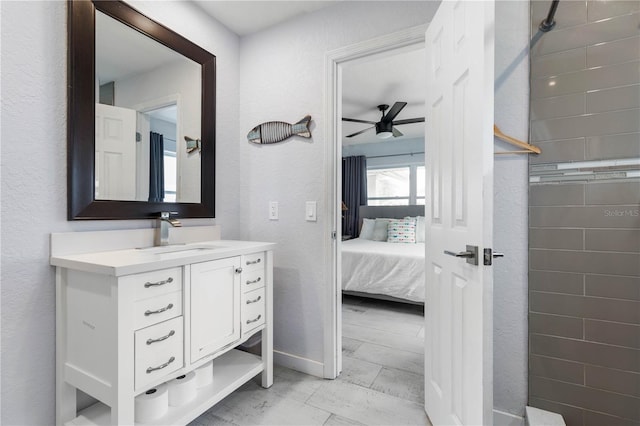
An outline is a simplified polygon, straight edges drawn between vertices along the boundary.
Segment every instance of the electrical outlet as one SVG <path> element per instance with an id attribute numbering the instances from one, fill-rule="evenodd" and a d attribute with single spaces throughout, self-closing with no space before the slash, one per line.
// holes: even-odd
<path id="1" fill-rule="evenodd" d="M 276 201 L 271 201 L 269 204 L 269 219 L 272 220 L 278 220 L 279 216 L 278 207 L 278 202 Z"/>

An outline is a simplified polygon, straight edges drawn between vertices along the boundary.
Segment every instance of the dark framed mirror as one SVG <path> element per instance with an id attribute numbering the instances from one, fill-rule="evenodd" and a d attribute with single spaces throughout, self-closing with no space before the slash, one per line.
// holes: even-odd
<path id="1" fill-rule="evenodd" d="M 215 127 L 216 59 L 214 55 L 120 1 L 74 0 L 68 2 L 68 136 L 67 159 L 68 181 L 68 220 L 97 219 L 140 219 L 156 217 L 160 211 L 176 212 L 179 218 L 209 218 L 215 216 Z M 159 152 L 154 144 L 160 131 L 153 131 L 153 120 L 162 124 L 173 122 L 173 130 L 167 130 Z M 124 109 L 129 124 L 119 125 L 113 117 L 104 120 L 104 109 L 115 114 Z M 123 148 L 114 150 L 103 143 L 114 135 L 119 135 Z M 178 70 L 188 70 L 182 86 L 176 83 Z M 135 68 L 135 62 L 145 63 L 149 69 Z M 127 99 L 134 91 L 143 93 L 136 99 Z M 157 83 L 155 90 L 146 88 L 153 80 Z M 127 50 L 137 44 L 139 52 Z M 150 52 L 157 52 L 157 57 L 147 56 Z M 114 100 L 119 100 L 127 105 L 120 105 Z"/>

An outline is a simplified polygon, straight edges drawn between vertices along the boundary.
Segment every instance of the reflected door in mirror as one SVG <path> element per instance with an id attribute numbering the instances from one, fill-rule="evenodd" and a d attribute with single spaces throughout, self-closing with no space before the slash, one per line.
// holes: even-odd
<path id="1" fill-rule="evenodd" d="M 96 104 L 95 169 L 95 198 L 103 200 L 136 200 L 136 114 L 134 110 L 106 105 Z"/>

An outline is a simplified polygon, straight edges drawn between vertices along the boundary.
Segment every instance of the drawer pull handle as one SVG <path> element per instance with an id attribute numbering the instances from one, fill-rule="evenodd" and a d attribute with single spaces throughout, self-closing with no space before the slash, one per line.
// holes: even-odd
<path id="1" fill-rule="evenodd" d="M 252 300 L 248 300 L 247 299 L 246 304 L 250 304 L 255 303 L 261 300 L 261 296 L 259 296 L 256 299 Z"/>
<path id="2" fill-rule="evenodd" d="M 240 267 L 236 269 L 235 268 L 235 272 L 238 274 L 242 273 L 243 269 Z"/>
<path id="3" fill-rule="evenodd" d="M 261 281 L 261 277 L 256 278 L 258 279 L 252 280 L 248 280 L 246 281 L 246 285 L 249 285 L 257 283 Z"/>
<path id="4" fill-rule="evenodd" d="M 170 304 L 163 308 L 153 311 L 147 310 L 144 314 L 145 316 L 149 316 L 149 315 L 161 313 L 173 308 L 174 305 L 171 302 Z"/>
<path id="5" fill-rule="evenodd" d="M 257 260 L 253 261 L 246 261 L 246 265 L 251 265 L 258 264 L 262 261 L 261 260 L 259 257 Z"/>
<path id="6" fill-rule="evenodd" d="M 261 319 L 261 314 L 259 314 L 255 319 L 251 320 L 247 320 L 246 323 L 246 324 L 250 324 L 255 322 Z"/>
<path id="7" fill-rule="evenodd" d="M 148 339 L 146 343 L 148 345 L 150 345 L 154 343 L 163 341 L 174 335 L 175 335 L 175 330 L 171 330 L 168 334 L 162 337 L 155 339 Z"/>
<path id="8" fill-rule="evenodd" d="M 149 374 L 153 372 L 154 371 L 166 368 L 169 365 L 173 362 L 175 361 L 175 357 L 173 355 L 167 362 L 159 366 L 155 367 L 148 367 L 146 371 L 147 374 Z"/>
<path id="9" fill-rule="evenodd" d="M 146 288 L 157 286 L 160 286 L 173 282 L 173 278 L 171 277 L 168 278 L 168 279 L 155 282 L 154 283 L 150 282 L 146 282 L 144 285 L 145 289 Z"/>

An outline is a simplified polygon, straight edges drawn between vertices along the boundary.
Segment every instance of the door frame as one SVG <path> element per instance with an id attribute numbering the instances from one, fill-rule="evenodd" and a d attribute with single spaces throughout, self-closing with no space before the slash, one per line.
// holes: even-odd
<path id="1" fill-rule="evenodd" d="M 135 109 L 138 113 L 145 114 L 151 111 L 173 105 L 176 105 L 177 110 L 176 119 L 176 157 L 177 165 L 176 188 L 176 202 L 180 202 L 177 197 L 182 187 L 182 177 L 181 168 L 184 167 L 184 160 L 186 153 L 183 153 L 177 146 L 183 136 L 182 123 L 182 97 L 180 93 L 172 93 L 165 96 L 145 101 L 132 105 L 132 109 Z M 145 158 L 148 159 L 148 141 L 146 141 L 146 146 L 141 146 L 137 144 L 140 156 L 136 169 L 143 172 L 143 176 L 148 176 L 149 171 L 148 160 L 145 164 Z M 142 135 L 143 141 L 150 136 Z M 144 186 L 148 187 L 148 180 Z M 137 185 L 141 183 L 138 180 Z"/>
<path id="2" fill-rule="evenodd" d="M 341 261 L 340 254 L 341 230 L 341 196 L 342 178 L 340 170 L 341 164 L 342 131 L 340 126 L 342 113 L 342 65 L 350 61 L 403 48 L 424 44 L 428 23 L 333 50 L 325 54 L 324 110 L 325 124 L 324 129 L 326 137 L 325 152 L 325 215 L 325 247 L 324 252 L 326 285 L 324 317 L 324 378 L 333 379 L 339 375 L 342 369 L 342 325 L 341 302 Z"/>

